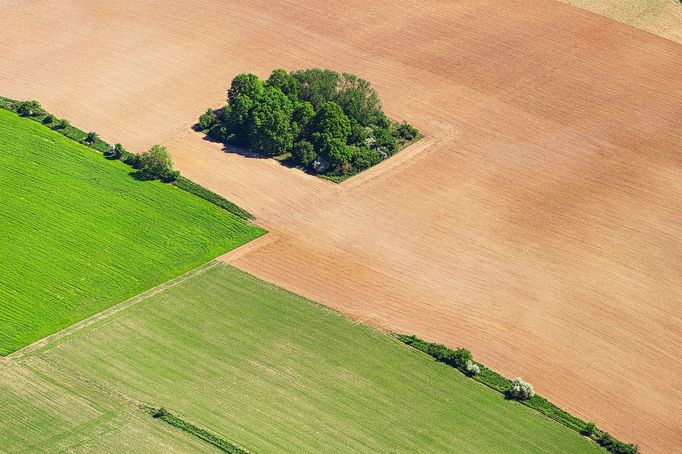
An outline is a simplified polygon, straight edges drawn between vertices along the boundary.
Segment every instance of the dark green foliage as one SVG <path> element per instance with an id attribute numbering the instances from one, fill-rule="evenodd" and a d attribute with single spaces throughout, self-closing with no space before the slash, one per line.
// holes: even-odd
<path id="1" fill-rule="evenodd" d="M 214 204 L 239 217 L 245 220 L 252 220 L 253 216 L 249 213 L 221 196 L 201 186 L 182 176 L 178 176 L 173 182 L 174 185 Z"/>
<path id="2" fill-rule="evenodd" d="M 396 131 L 399 138 L 401 138 L 406 141 L 411 141 L 418 137 L 419 133 L 417 129 L 405 122 L 401 122 L 396 128 Z"/>
<path id="3" fill-rule="evenodd" d="M 354 171 L 358 172 L 378 164 L 381 160 L 379 153 L 375 150 L 364 147 L 349 146 L 352 159 L 351 164 Z"/>
<path id="4" fill-rule="evenodd" d="M 99 137 L 97 133 L 92 131 L 87 133 L 85 139 L 82 141 L 87 144 L 92 144 L 99 140 Z"/>
<path id="5" fill-rule="evenodd" d="M 506 395 L 512 386 L 512 381 L 503 377 L 495 372 L 480 364 L 480 372 L 475 375 L 468 375 L 466 369 L 466 360 L 474 361 L 471 354 L 467 349 L 459 348 L 453 351 L 441 344 L 430 343 L 422 340 L 413 335 L 396 335 L 397 339 L 406 344 L 430 355 L 438 361 L 446 363 L 501 394 Z M 583 435 L 591 438 L 609 451 L 616 454 L 638 454 L 636 445 L 623 443 L 615 439 L 608 434 L 595 427 L 594 423 L 584 421 L 566 412 L 539 395 L 535 394 L 532 398 L 518 402 L 536 410 L 546 416 Z"/>
<path id="6" fill-rule="evenodd" d="M 255 74 L 240 74 L 234 78 L 228 91 L 228 100 L 231 106 L 240 96 L 247 96 L 254 100 L 259 99 L 263 93 L 264 89 L 264 84 Z"/>
<path id="7" fill-rule="evenodd" d="M 251 148 L 261 153 L 277 156 L 290 151 L 293 145 L 293 134 L 291 126 L 291 120 L 293 113 L 293 106 L 290 100 L 278 88 L 266 87 L 261 100 L 255 104 L 249 115 L 248 122 L 248 132 L 249 144 Z"/>
<path id="8" fill-rule="evenodd" d="M 200 128 L 203 130 L 208 130 L 213 124 L 217 122 L 217 116 L 213 109 L 209 108 L 205 111 L 207 112 L 200 116 L 199 121 Z"/>
<path id="9" fill-rule="evenodd" d="M 591 436 L 595 433 L 596 427 L 595 423 L 591 422 L 587 422 L 584 427 L 580 430 L 580 433 L 585 436 Z"/>
<path id="10" fill-rule="evenodd" d="M 329 134 L 322 134 L 318 136 L 317 143 L 319 147 L 319 155 L 333 168 L 340 168 L 346 170 L 351 158 L 351 149 L 346 145 L 344 140 L 334 137 Z"/>
<path id="11" fill-rule="evenodd" d="M 298 99 L 299 89 L 298 81 L 291 76 L 285 69 L 276 69 L 275 68 L 266 82 L 266 86 L 280 89 L 286 96 L 293 100 Z"/>
<path id="12" fill-rule="evenodd" d="M 315 159 L 317 158 L 317 154 L 312 144 L 306 140 L 302 140 L 294 144 L 292 151 L 292 156 L 295 161 L 301 165 L 306 168 L 310 166 Z"/>
<path id="13" fill-rule="evenodd" d="M 52 114 L 47 114 L 43 120 L 43 124 L 49 125 L 53 123 L 56 119 Z"/>
<path id="14" fill-rule="evenodd" d="M 58 121 L 54 127 L 55 130 L 61 130 L 69 127 L 70 125 L 69 121 L 65 119 L 60 119 L 62 120 L 58 120 Z"/>
<path id="15" fill-rule="evenodd" d="M 299 82 L 299 99 L 310 102 L 315 110 L 319 110 L 325 102 L 333 100 L 336 96 L 339 74 L 331 70 L 316 68 L 296 71 L 290 75 Z"/>
<path id="16" fill-rule="evenodd" d="M 143 409 L 152 415 L 152 417 L 159 419 L 202 440 L 214 446 L 224 452 L 231 454 L 248 454 L 250 452 L 214 434 L 176 416 L 163 407 L 158 409 L 148 408 Z"/>
<path id="17" fill-rule="evenodd" d="M 123 146 L 119 143 L 116 144 L 108 147 L 108 148 L 104 153 L 105 157 L 116 160 L 121 159 L 124 153 L 128 153 L 127 152 Z"/>
<path id="18" fill-rule="evenodd" d="M 327 135 L 334 139 L 338 139 L 345 144 L 351 130 L 350 126 L 350 122 L 343 110 L 337 103 L 330 101 L 323 104 L 317 113 L 313 121 L 312 130 L 312 134 Z"/>
<path id="19" fill-rule="evenodd" d="M 19 115 L 32 117 L 35 116 L 43 115 L 44 111 L 38 101 L 32 100 L 30 101 L 25 101 L 19 102 L 16 106 L 16 111 Z"/>
<path id="20" fill-rule="evenodd" d="M 398 125 L 389 120 L 382 111 L 379 97 L 369 82 L 354 75 L 316 68 L 289 73 L 282 69 L 275 69 L 265 83 L 253 74 L 240 74 L 234 78 L 228 91 L 228 105 L 216 111 L 209 110 L 199 118 L 199 127 L 215 140 L 248 148 L 258 153 L 273 156 L 286 156 L 291 151 L 291 162 L 312 172 L 320 172 L 337 182 L 374 165 L 390 156 L 419 137 L 418 130 L 405 123 Z M 319 155 L 320 161 L 311 166 Z"/>

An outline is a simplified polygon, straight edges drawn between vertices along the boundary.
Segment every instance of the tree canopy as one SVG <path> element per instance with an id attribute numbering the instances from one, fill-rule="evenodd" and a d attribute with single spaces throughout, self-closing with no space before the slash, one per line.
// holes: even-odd
<path id="1" fill-rule="evenodd" d="M 216 140 L 248 148 L 259 153 L 272 156 L 290 156 L 289 161 L 307 170 L 342 177 L 356 173 L 378 163 L 419 137 L 419 132 L 407 123 L 398 124 L 388 119 L 382 110 L 379 96 L 369 82 L 352 74 L 340 73 L 326 69 L 314 68 L 290 72 L 276 68 L 265 82 L 253 74 L 239 74 L 233 79 L 227 94 L 227 103 L 222 109 L 209 110 L 199 118 L 199 127 Z"/>

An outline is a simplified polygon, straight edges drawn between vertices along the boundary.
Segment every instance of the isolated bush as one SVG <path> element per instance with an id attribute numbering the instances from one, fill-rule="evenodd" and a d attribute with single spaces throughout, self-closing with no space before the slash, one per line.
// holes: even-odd
<path id="1" fill-rule="evenodd" d="M 478 375 L 480 373 L 480 369 L 479 365 L 475 363 L 471 360 L 467 360 L 465 366 L 465 370 L 467 374 L 467 375 L 472 376 Z"/>
<path id="2" fill-rule="evenodd" d="M 92 132 L 88 132 L 84 140 L 83 141 L 88 144 L 92 144 L 98 140 L 99 140 L 99 138 L 98 133 L 90 131 Z"/>
<path id="3" fill-rule="evenodd" d="M 140 155 L 139 161 L 140 165 L 139 166 L 141 175 L 147 179 L 151 179 L 174 180 L 180 173 L 174 170 L 173 169 L 173 165 L 172 158 L 166 147 L 157 144 L 153 146 L 146 152 Z"/>
<path id="4" fill-rule="evenodd" d="M 154 418 L 161 418 L 169 415 L 169 413 L 165 407 L 162 407 L 158 409 L 153 415 Z"/>
<path id="5" fill-rule="evenodd" d="M 518 377 L 512 380 L 511 387 L 507 393 L 510 398 L 518 400 L 526 400 L 531 398 L 535 395 L 533 387 L 530 383 L 526 383 L 522 378 Z"/>

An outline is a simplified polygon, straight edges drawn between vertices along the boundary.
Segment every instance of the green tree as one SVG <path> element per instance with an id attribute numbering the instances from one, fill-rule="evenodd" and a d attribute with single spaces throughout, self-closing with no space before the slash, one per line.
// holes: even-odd
<path id="1" fill-rule="evenodd" d="M 228 91 L 228 100 L 229 104 L 233 104 L 240 96 L 248 96 L 254 101 L 260 98 L 264 90 L 264 84 L 255 74 L 239 74 L 234 78 Z"/>
<path id="2" fill-rule="evenodd" d="M 337 85 L 339 81 L 340 75 L 334 71 L 316 68 L 306 70 L 302 70 L 291 73 L 292 77 L 296 79 L 299 83 L 299 99 L 310 102 L 315 110 L 319 110 L 325 102 L 334 100 L 337 92 Z"/>
<path id="3" fill-rule="evenodd" d="M 315 116 L 315 112 L 312 106 L 312 104 L 306 101 L 296 101 L 294 104 L 294 109 L 292 117 L 292 128 L 294 132 L 294 136 L 305 138 L 309 136 L 311 124 Z"/>
<path id="4" fill-rule="evenodd" d="M 317 113 L 313 123 L 313 131 L 317 133 L 330 136 L 341 141 L 345 144 L 351 130 L 350 122 L 340 106 L 334 102 L 330 101 L 323 104 Z"/>
<path id="5" fill-rule="evenodd" d="M 274 69 L 265 84 L 267 86 L 280 89 L 286 96 L 293 100 L 298 99 L 299 87 L 298 81 L 294 78 L 284 69 Z"/>
<path id="6" fill-rule="evenodd" d="M 383 114 L 379 97 L 375 90 L 368 81 L 348 73 L 343 73 L 338 84 L 338 90 L 334 99 L 342 108 L 352 122 L 356 122 L 362 126 L 369 126 L 377 124 Z"/>
<path id="7" fill-rule="evenodd" d="M 140 172 L 145 178 L 153 179 L 174 180 L 179 174 L 179 172 L 173 169 L 173 165 L 172 158 L 166 147 L 157 144 L 153 146 L 139 157 Z"/>
<path id="8" fill-rule="evenodd" d="M 246 144 L 249 135 L 248 126 L 251 116 L 252 109 L 254 108 L 254 101 L 247 95 L 242 95 L 225 111 L 224 122 L 227 134 L 232 134 L 234 143 L 242 145 Z"/>
<path id="9" fill-rule="evenodd" d="M 306 140 L 302 140 L 293 145 L 292 154 L 293 158 L 296 162 L 304 167 L 308 168 L 313 162 L 317 158 L 317 154 L 312 144 Z"/>
<path id="10" fill-rule="evenodd" d="M 340 169 L 345 171 L 349 164 L 351 157 L 351 150 L 344 141 L 339 138 L 333 137 L 325 133 L 320 140 L 321 144 L 319 154 L 333 169 Z"/>
<path id="11" fill-rule="evenodd" d="M 209 108 L 205 111 L 207 112 L 200 116 L 199 120 L 199 124 L 202 130 L 206 130 L 210 128 L 217 120 L 217 116 L 213 109 Z"/>

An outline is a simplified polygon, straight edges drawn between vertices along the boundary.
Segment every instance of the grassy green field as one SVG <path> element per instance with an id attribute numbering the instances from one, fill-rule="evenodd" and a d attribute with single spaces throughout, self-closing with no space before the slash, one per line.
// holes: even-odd
<path id="1" fill-rule="evenodd" d="M 102 452 L 113 451 L 123 443 L 115 432 L 108 439 L 98 417 L 113 427 L 121 409 L 136 413 L 135 402 L 154 407 L 164 406 L 176 415 L 252 452 L 472 452 L 559 453 L 601 452 L 597 446 L 572 431 L 515 402 L 505 401 L 499 394 L 389 336 L 350 321 L 336 313 L 224 265 L 215 265 L 179 284 L 32 352 L 9 358 L 4 369 L 18 372 L 0 374 L 0 408 L 10 406 L 13 417 L 0 419 L 0 452 L 21 452 L 22 440 L 31 440 L 48 451 L 77 445 L 82 440 L 99 445 Z M 100 411 L 79 412 L 80 424 L 60 415 L 45 414 L 44 406 L 56 411 L 63 402 L 68 412 L 76 411 L 71 403 L 91 400 L 93 408 L 106 403 Z M 26 389 L 25 381 L 43 389 Z"/>
<path id="2" fill-rule="evenodd" d="M 137 181 L 129 175 L 130 168 L 120 162 L 108 161 L 99 154 L 37 123 L 0 109 L 0 238 L 0 355 L 6 355 L 30 343 L 195 267 L 262 234 L 262 230 L 187 192 L 168 184 Z"/>

